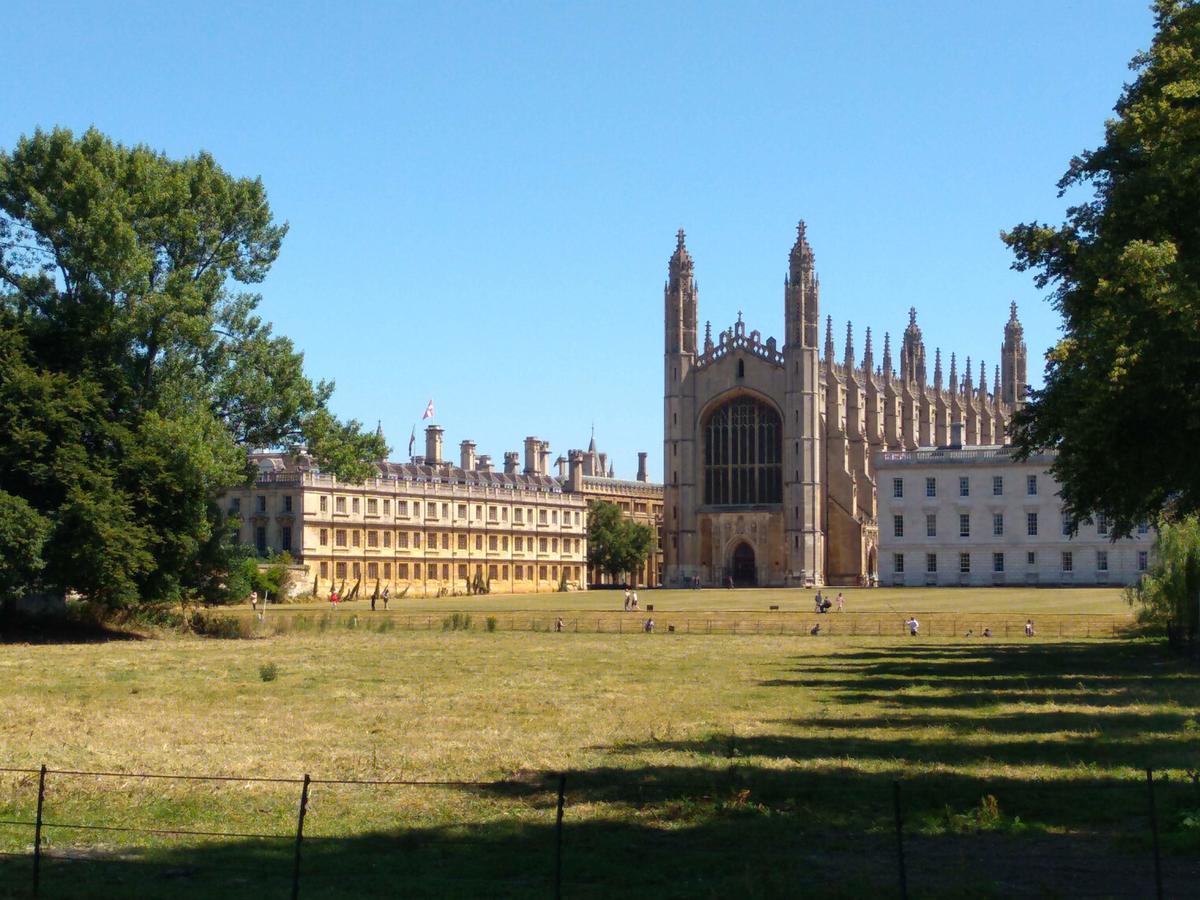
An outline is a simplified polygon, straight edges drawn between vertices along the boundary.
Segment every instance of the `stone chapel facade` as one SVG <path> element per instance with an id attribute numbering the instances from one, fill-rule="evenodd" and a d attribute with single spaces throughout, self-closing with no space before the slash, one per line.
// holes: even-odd
<path id="1" fill-rule="evenodd" d="M 889 336 L 885 334 L 881 364 L 876 365 L 869 327 L 861 362 L 855 359 L 852 330 L 848 323 L 843 358 L 836 358 L 831 319 L 827 317 L 823 352 L 819 345 L 819 284 L 803 221 L 799 224 L 785 285 L 785 328 L 783 345 L 738 321 L 714 340 L 708 323 L 702 345 L 697 334 L 697 287 L 682 229 L 669 264 L 665 294 L 663 586 L 691 583 L 783 586 L 862 583 L 877 576 L 878 528 L 875 454 L 949 444 L 952 425 L 961 425 L 963 445 L 1005 444 L 1009 419 L 1025 393 L 1027 353 L 1015 305 L 1011 308 L 991 393 L 982 361 L 976 384 L 969 356 L 960 379 L 956 356 L 951 353 L 948 380 L 944 380 L 940 350 L 936 352 L 931 380 L 915 310 L 911 310 L 899 353 L 899 373 L 894 370 Z"/>

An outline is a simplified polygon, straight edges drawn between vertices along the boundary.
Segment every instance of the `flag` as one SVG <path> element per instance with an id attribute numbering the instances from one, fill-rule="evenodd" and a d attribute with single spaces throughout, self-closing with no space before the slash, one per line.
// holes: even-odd
<path id="1" fill-rule="evenodd" d="M 429 419 L 434 417 L 434 401 L 430 399 L 426 408 L 422 416 L 422 420 Z"/>
<path id="2" fill-rule="evenodd" d="M 412 458 L 414 449 L 415 439 L 415 424 L 412 430 L 408 450 L 408 455 Z"/>

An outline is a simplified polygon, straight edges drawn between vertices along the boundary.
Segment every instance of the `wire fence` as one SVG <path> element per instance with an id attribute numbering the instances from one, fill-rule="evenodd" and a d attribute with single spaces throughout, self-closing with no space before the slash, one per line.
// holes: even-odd
<path id="1" fill-rule="evenodd" d="M 1200 874 L 1200 771 L 1146 771 L 1143 778 L 1043 781 L 933 775 L 855 783 L 838 777 L 798 780 L 795 773 L 748 774 L 734 767 L 701 775 L 665 769 L 645 774 L 620 770 L 521 774 L 508 780 L 478 781 L 205 775 L 55 769 L 0 768 L 0 886 L 18 896 L 161 896 L 311 896 L 375 894 L 530 896 L 749 892 L 769 895 L 870 893 L 890 889 L 899 894 L 1034 896 L 1189 896 Z"/>
<path id="2" fill-rule="evenodd" d="M 1103 614 L 1056 614 L 1042 615 L 926 612 L 886 613 L 875 612 L 811 613 L 791 611 L 698 613 L 656 610 L 653 605 L 635 611 L 447 612 L 442 614 L 387 611 L 344 610 L 320 612 L 273 609 L 261 615 L 238 611 L 227 619 L 242 635 L 354 629 L 369 631 L 518 631 L 617 634 L 733 635 L 863 637 L 912 639 L 909 616 L 917 618 L 919 625 L 917 637 L 980 640 L 1031 637 L 1037 639 L 1083 639 L 1116 638 L 1128 635 L 1134 623 L 1127 617 Z M 213 611 L 218 618 L 228 614 Z"/>

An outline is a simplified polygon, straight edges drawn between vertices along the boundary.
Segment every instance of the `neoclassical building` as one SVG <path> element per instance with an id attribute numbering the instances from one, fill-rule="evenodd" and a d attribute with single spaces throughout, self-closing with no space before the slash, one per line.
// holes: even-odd
<path id="1" fill-rule="evenodd" d="M 931 374 L 914 309 L 898 350 L 899 372 L 895 370 L 890 338 L 885 333 L 881 360 L 877 364 L 869 327 L 862 356 L 856 356 L 849 322 L 842 356 L 837 356 L 831 319 L 826 318 L 824 344 L 820 345 L 819 282 L 803 221 L 790 254 L 784 293 L 784 341 L 747 328 L 739 313 L 735 324 L 714 337 L 708 322 L 701 342 L 698 331 L 698 296 L 692 260 L 680 230 L 665 285 L 664 432 L 664 585 L 684 583 L 698 577 L 705 584 L 781 585 L 846 584 L 877 576 L 878 524 L 875 458 L 878 453 L 947 444 L 952 424 L 961 423 L 965 445 L 1003 444 L 1010 417 L 1025 393 L 1026 346 L 1013 304 L 990 391 L 982 361 L 976 383 L 968 356 L 960 376 L 957 357 L 951 353 L 947 378 L 936 350 Z"/>
<path id="2" fill-rule="evenodd" d="M 238 539 L 264 553 L 287 551 L 305 571 L 302 589 L 324 596 L 329 591 L 370 593 L 388 587 L 394 597 L 441 596 L 485 588 L 489 593 L 516 593 L 582 589 L 609 579 L 587 567 L 587 509 L 595 499 L 616 503 L 626 516 L 655 528 L 661 546 L 662 486 L 647 481 L 645 452 L 640 454 L 636 481 L 617 479 L 606 454 L 597 452 L 594 437 L 587 451 L 573 450 L 557 460 L 557 475 L 550 472 L 550 444 L 533 436 L 524 439 L 524 465 L 518 451 L 505 452 L 500 470 L 468 440 L 461 441 L 458 465 L 444 458 L 442 427 L 427 426 L 425 454 L 403 462 L 378 462 L 376 476 L 352 484 L 320 471 L 309 457 L 276 452 L 253 453 L 257 474 L 254 485 L 225 490 L 220 501 L 227 513 L 239 521 Z M 627 580 L 648 587 L 660 583 L 661 549 Z"/>
<path id="3" fill-rule="evenodd" d="M 322 596 L 335 587 L 344 596 L 357 585 L 361 596 L 389 586 L 393 598 L 465 593 L 482 585 L 491 593 L 532 592 L 586 588 L 587 534 L 587 500 L 549 473 L 549 444 L 534 437 L 526 437 L 524 468 L 517 452 L 505 453 L 503 470 L 496 470 L 489 456 L 477 456 L 474 441 L 461 442 L 459 465 L 442 458 L 443 428 L 430 425 L 426 430 L 426 453 L 405 463 L 380 462 L 376 477 L 350 484 L 319 470 L 309 458 L 279 453 L 254 453 L 258 474 L 254 485 L 227 490 L 221 501 L 228 513 L 240 520 L 239 539 L 263 552 L 287 550 L 305 570 L 305 587 Z"/>

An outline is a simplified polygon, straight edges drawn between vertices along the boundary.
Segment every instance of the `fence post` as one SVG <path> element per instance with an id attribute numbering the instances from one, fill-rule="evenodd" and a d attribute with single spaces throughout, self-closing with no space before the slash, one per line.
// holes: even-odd
<path id="1" fill-rule="evenodd" d="M 41 836 L 43 821 L 43 810 L 47 769 L 44 763 L 40 767 L 35 825 L 35 836 L 33 866 L 33 896 L 38 896 L 40 879 L 41 844 Z"/>
<path id="2" fill-rule="evenodd" d="M 1149 800 L 1149 812 L 1152 835 L 1155 871 L 1156 899 L 1163 900 L 1163 888 L 1159 842 L 1156 811 L 1153 772 L 1149 766 L 1146 770 L 1147 785 Z"/>
<path id="3" fill-rule="evenodd" d="M 562 847 L 565 783 L 566 777 L 564 772 L 559 774 L 555 832 L 556 836 L 555 861 L 555 900 L 561 900 L 562 892 Z"/>
<path id="4" fill-rule="evenodd" d="M 300 871 L 303 830 L 308 800 L 310 777 L 307 772 L 304 776 L 302 792 L 300 803 L 294 855 L 292 896 L 293 900 L 298 900 L 300 887 Z"/>
<path id="5" fill-rule="evenodd" d="M 907 886 L 907 879 L 902 827 L 902 815 L 900 793 L 900 781 L 896 779 L 893 783 L 894 791 L 894 806 L 899 872 L 900 895 L 903 900 L 907 900 L 908 895 Z"/>

